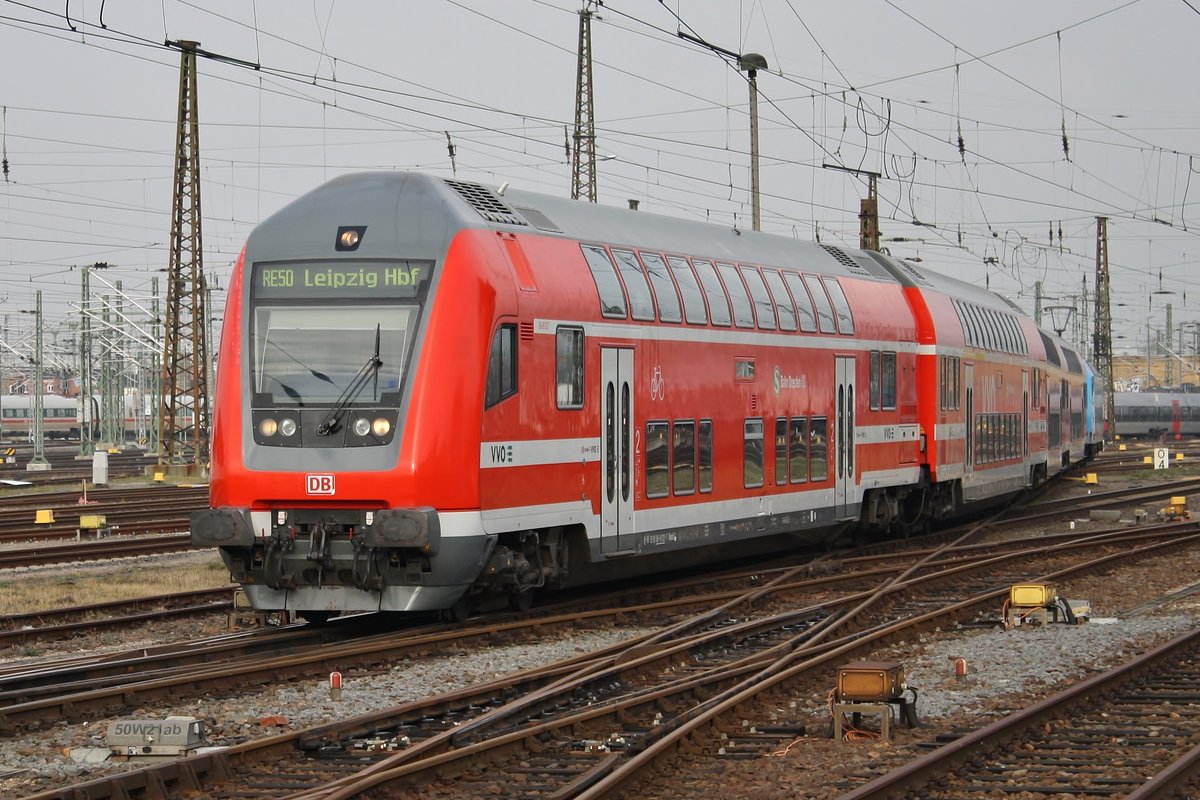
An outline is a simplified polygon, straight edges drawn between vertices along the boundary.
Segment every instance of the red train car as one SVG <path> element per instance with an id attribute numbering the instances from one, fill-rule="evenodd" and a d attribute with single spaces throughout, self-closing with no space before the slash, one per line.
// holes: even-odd
<path id="1" fill-rule="evenodd" d="M 1016 315 L 980 317 L 980 324 L 1004 328 L 1013 348 L 1002 353 L 963 333 L 962 302 L 1003 305 L 991 294 L 912 271 L 886 256 L 413 173 L 372 173 L 336 179 L 278 212 L 252 232 L 231 281 L 218 370 L 209 510 L 193 517 L 193 542 L 216 547 L 257 608 L 293 610 L 312 619 L 350 610 L 465 610 L 484 595 L 504 595 L 521 607 L 534 591 L 820 541 L 853 526 L 904 531 L 1027 484 L 1025 432 L 1037 425 L 1012 423 L 1013 382 L 1038 363 L 1039 351 L 1014 339 L 1036 328 Z M 937 409 L 938 396 L 961 387 L 936 365 L 953 353 L 962 365 L 968 402 Z M 998 476 L 986 492 L 969 473 Z"/>

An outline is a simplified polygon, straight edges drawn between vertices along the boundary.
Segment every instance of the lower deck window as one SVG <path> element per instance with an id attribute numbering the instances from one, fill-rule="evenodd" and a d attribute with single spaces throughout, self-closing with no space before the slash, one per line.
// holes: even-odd
<path id="1" fill-rule="evenodd" d="M 675 421 L 674 426 L 672 452 L 674 461 L 672 470 L 673 480 L 673 490 L 675 495 L 689 495 L 695 493 L 696 483 L 696 452 L 695 421 Z"/>
<path id="2" fill-rule="evenodd" d="M 828 423 L 826 417 L 812 417 L 810 431 L 810 476 L 812 481 L 822 481 L 828 478 Z"/>
<path id="3" fill-rule="evenodd" d="M 760 417 L 744 420 L 744 486 L 749 489 L 763 486 L 763 421 Z"/>
<path id="4" fill-rule="evenodd" d="M 557 329 L 556 338 L 556 400 L 558 409 L 578 409 L 583 407 L 584 368 L 584 334 L 581 328 L 564 328 Z"/>
<path id="5" fill-rule="evenodd" d="M 517 370 L 516 325 L 507 324 L 499 327 L 492 340 L 489 357 L 485 401 L 485 407 L 489 407 L 516 393 L 517 387 Z"/>
<path id="6" fill-rule="evenodd" d="M 646 436 L 646 497 L 651 498 L 666 497 L 669 492 L 670 468 L 669 461 L 671 449 L 668 442 L 669 423 L 665 421 L 652 421 L 647 423 Z"/>
<path id="7" fill-rule="evenodd" d="M 713 491 L 713 421 L 703 419 L 699 421 L 697 436 L 697 459 L 699 492 L 706 493 Z"/>

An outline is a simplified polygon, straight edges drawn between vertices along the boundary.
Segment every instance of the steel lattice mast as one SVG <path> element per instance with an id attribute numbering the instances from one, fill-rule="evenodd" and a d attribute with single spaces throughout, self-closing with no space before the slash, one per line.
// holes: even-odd
<path id="1" fill-rule="evenodd" d="M 592 0 L 585 0 L 584 8 L 580 12 L 576 98 L 572 158 L 572 199 L 582 198 L 594 203 L 597 199 L 595 139 L 591 39 Z"/>
<path id="2" fill-rule="evenodd" d="M 180 86 L 168 272 L 162 367 L 162 395 L 159 425 L 159 464 L 188 464 L 197 472 L 206 472 L 208 460 L 209 408 L 208 404 L 205 287 L 202 252 L 201 199 L 200 190 L 196 53 L 200 43 L 191 40 L 171 43 L 181 49 Z"/>
<path id="3" fill-rule="evenodd" d="M 1115 397 L 1113 367 L 1111 297 L 1110 288 L 1107 225 L 1107 217 L 1097 216 L 1096 274 L 1095 288 L 1096 320 L 1094 334 L 1093 363 L 1104 385 L 1106 403 L 1103 436 L 1107 439 L 1114 434 Z"/>

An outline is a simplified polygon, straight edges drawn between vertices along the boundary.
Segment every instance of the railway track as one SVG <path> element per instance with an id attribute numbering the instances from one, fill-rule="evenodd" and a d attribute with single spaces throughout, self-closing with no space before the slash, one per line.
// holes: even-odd
<path id="1" fill-rule="evenodd" d="M 95 530 L 82 529 L 84 516 L 104 516 L 104 529 L 111 533 L 131 534 L 187 531 L 192 511 L 207 507 L 208 495 L 206 487 L 149 486 L 93 490 L 87 493 L 65 492 L 16 496 L 7 499 L 0 513 L 0 543 L 10 542 L 66 540 L 95 535 Z M 50 511 L 54 521 L 40 524 L 35 520 Z"/>
<path id="2" fill-rule="evenodd" d="M 1076 800 L 1121 796 L 1140 800 L 1173 796 L 1176 791 L 1196 790 L 1200 773 L 1200 715 L 1194 713 L 1200 696 L 1200 631 L 1193 631 L 1134 659 L 943 746 L 844 795 L 844 800 L 985 798 L 1022 793 L 1042 797 L 1068 795 Z"/>
<path id="3" fill-rule="evenodd" d="M 11 614 L 0 619 L 0 648 L 77 636 L 81 634 L 108 629 L 122 629 L 149 622 L 172 618 L 190 619 L 200 614 L 213 613 L 227 613 L 233 606 L 230 587 L 192 592 L 182 592 L 34 612 Z"/>
<path id="4" fill-rule="evenodd" d="M 859 592 L 802 606 L 786 593 L 799 574 L 780 573 L 764 586 L 710 603 L 710 610 L 633 643 L 482 687 L 303 732 L 244 743 L 236 747 L 74 788 L 80 794 L 48 792 L 33 797 L 139 797 L 148 785 L 161 797 L 183 796 L 188 785 L 210 797 L 235 797 L 249 786 L 276 787 L 272 797 L 351 797 L 372 787 L 418 785 L 440 797 L 478 796 L 501 791 L 496 775 L 523 775 L 522 789 L 540 786 L 563 797 L 597 796 L 627 788 L 645 768 L 681 746 L 761 752 L 798 735 L 796 725 L 760 717 L 747 732 L 740 724 L 759 694 L 783 682 L 826 680 L 831 664 L 915 630 L 995 612 L 1010 580 L 1024 580 L 1035 551 L 1011 546 L 1008 554 L 956 558 L 952 546 L 935 552 L 909 571 L 892 564 L 883 580 L 873 576 Z M 1185 537 L 1176 530 L 1158 530 L 1158 542 L 1134 545 L 1126 531 L 1108 536 L 1106 556 L 1095 557 L 1100 537 L 1090 537 L 1088 557 L 1057 552 L 1048 558 L 1065 564 L 1051 574 L 1103 568 L 1114 560 L 1186 545 L 1200 535 L 1191 524 Z M 764 612 L 773 597 L 789 609 L 776 614 Z"/>

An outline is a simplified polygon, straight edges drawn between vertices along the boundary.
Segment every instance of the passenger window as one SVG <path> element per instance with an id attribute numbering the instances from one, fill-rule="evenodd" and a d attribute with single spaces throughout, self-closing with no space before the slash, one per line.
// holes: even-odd
<path id="1" fill-rule="evenodd" d="M 774 307 L 762 278 L 757 270 L 751 266 L 741 266 L 740 271 L 752 298 L 759 328 L 767 330 L 774 330 L 776 326 Z"/>
<path id="2" fill-rule="evenodd" d="M 653 321 L 655 317 L 654 305 L 646 275 L 636 256 L 632 251 L 615 249 L 612 251 L 628 294 L 632 319 L 636 320 Z"/>
<path id="3" fill-rule="evenodd" d="M 763 420 L 759 418 L 745 419 L 744 426 L 744 486 L 749 489 L 763 486 Z"/>
<path id="4" fill-rule="evenodd" d="M 800 277 L 797 273 L 785 272 L 784 277 L 795 301 L 798 314 L 800 331 L 805 332 L 816 332 L 818 327 L 810 296 Z"/>
<path id="5" fill-rule="evenodd" d="M 494 335 L 490 350 L 485 397 L 485 407 L 490 407 L 517 392 L 517 369 L 516 326 L 512 324 L 500 325 Z"/>
<path id="6" fill-rule="evenodd" d="M 734 322 L 737 327 L 746 328 L 753 328 L 755 324 L 753 312 L 749 297 L 736 269 L 732 264 L 718 263 L 717 266 L 733 305 Z"/>
<path id="7" fill-rule="evenodd" d="M 645 481 L 647 498 L 664 497 L 668 495 L 670 478 L 669 463 L 670 449 L 668 439 L 669 424 L 665 421 L 652 421 L 647 423 L 646 436 L 646 477 Z"/>
<path id="8" fill-rule="evenodd" d="M 828 476 L 828 429 L 827 419 L 823 417 L 813 417 L 811 421 L 810 438 L 810 476 L 812 481 L 825 481 Z"/>
<path id="9" fill-rule="evenodd" d="M 880 363 L 880 352 L 872 350 L 869 354 L 869 404 L 871 410 L 879 410 L 880 406 L 881 388 L 880 372 L 881 368 Z"/>
<path id="10" fill-rule="evenodd" d="M 583 245 L 582 249 L 596 285 L 600 299 L 602 316 L 623 319 L 627 317 L 625 296 L 611 259 L 606 251 L 599 246 Z"/>
<path id="11" fill-rule="evenodd" d="M 711 321 L 714 325 L 727 326 L 731 324 L 729 301 L 717 275 L 712 263 L 704 260 L 696 259 L 693 263 L 707 297 Z"/>
<path id="12" fill-rule="evenodd" d="M 696 479 L 695 472 L 695 424 L 692 420 L 674 422 L 674 431 L 672 452 L 673 456 L 673 489 L 675 495 L 689 495 L 695 492 Z"/>
<path id="13" fill-rule="evenodd" d="M 764 269 L 763 275 L 775 305 L 780 330 L 787 331 L 797 331 L 797 324 L 794 306 L 779 271 Z"/>
<path id="14" fill-rule="evenodd" d="M 896 406 L 897 387 L 896 382 L 896 352 L 884 351 L 882 355 L 881 367 L 882 377 L 881 383 L 882 405 L 883 410 L 894 410 Z"/>
<path id="15" fill-rule="evenodd" d="M 706 325 L 708 321 L 705 305 L 701 289 L 690 264 L 683 257 L 668 256 L 667 260 L 682 296 L 685 316 L 688 324 Z"/>
<path id="16" fill-rule="evenodd" d="M 825 278 L 823 282 L 832 302 L 836 316 L 838 332 L 844 335 L 853 335 L 855 330 L 852 312 L 844 293 L 838 282 L 831 278 Z"/>
<path id="17" fill-rule="evenodd" d="M 700 493 L 710 493 L 713 488 L 713 424 L 711 420 L 703 420 L 699 421 L 697 433 L 697 450 L 698 484 Z"/>
<path id="18" fill-rule="evenodd" d="M 803 278 L 817 309 L 819 330 L 823 333 L 837 333 L 832 306 L 817 276 L 813 275 L 804 275 Z"/>
<path id="19" fill-rule="evenodd" d="M 676 324 L 682 320 L 682 316 L 679 296 L 665 263 L 660 255 L 648 253 L 640 253 L 641 259 L 645 266 L 658 307 L 660 321 Z"/>
<path id="20" fill-rule="evenodd" d="M 583 407 L 584 368 L 584 331 L 580 328 L 559 327 L 556 333 L 556 400 L 558 409 L 578 409 Z"/>
<path id="21" fill-rule="evenodd" d="M 775 485 L 785 485 L 788 481 L 788 469 L 789 465 L 788 450 L 789 441 L 788 436 L 788 420 L 784 416 L 775 419 Z"/>
<path id="22" fill-rule="evenodd" d="M 794 484 L 808 481 L 809 468 L 808 459 L 808 420 L 804 417 L 793 417 L 790 421 L 789 442 L 790 466 L 790 482 Z"/>

